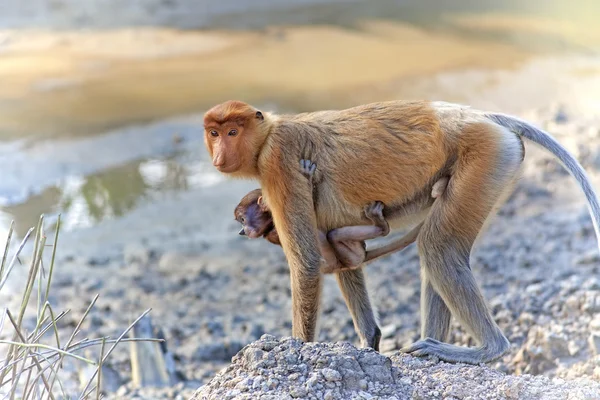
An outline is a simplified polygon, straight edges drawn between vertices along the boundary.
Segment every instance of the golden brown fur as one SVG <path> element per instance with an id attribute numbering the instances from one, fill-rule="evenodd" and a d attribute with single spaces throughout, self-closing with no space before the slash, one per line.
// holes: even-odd
<path id="1" fill-rule="evenodd" d="M 378 200 L 386 205 L 384 216 L 394 227 L 409 222 L 420 223 L 420 230 L 412 230 L 418 241 L 422 272 L 421 308 L 423 324 L 421 340 L 403 350 L 416 355 L 434 355 L 444 360 L 473 363 L 488 362 L 502 355 L 508 348 L 508 342 L 492 318 L 470 269 L 469 257 L 473 244 L 507 188 L 515 180 L 524 156 L 520 135 L 544 146 L 560 159 L 585 191 L 596 227 L 600 226 L 600 205 L 585 173 L 575 159 L 546 133 L 510 116 L 486 113 L 447 103 L 418 101 L 391 101 L 364 105 L 344 110 L 277 116 L 261 112 L 244 103 L 226 102 L 211 109 L 205 116 L 206 144 L 216 167 L 224 173 L 259 180 L 290 267 L 293 310 L 293 335 L 309 341 L 315 340 L 321 285 L 318 230 L 328 231 L 345 226 L 366 224 L 363 206 Z M 380 334 L 366 288 L 362 268 L 336 274 L 362 344 L 377 348 Z M 455 316 L 473 336 L 481 347 L 465 348 L 443 343 L 447 336 L 451 315 Z M 318 165 L 314 178 L 314 187 L 307 187 L 305 178 L 297 167 L 301 159 L 310 159 Z M 429 194 L 441 177 L 448 177 L 446 190 L 433 202 Z M 225 135 L 229 129 L 239 129 L 239 134 L 232 137 Z M 211 137 L 210 130 L 218 130 L 218 137 Z"/>
<path id="2" fill-rule="evenodd" d="M 319 230 L 320 250 L 324 260 L 320 271 L 325 274 L 337 273 L 343 270 L 360 268 L 365 262 L 373 260 L 403 249 L 414 242 L 420 229 L 420 225 L 402 237 L 384 246 L 366 251 L 365 241 L 382 236 L 386 236 L 389 232 L 389 227 L 383 216 L 381 203 L 375 202 L 365 208 L 365 215 L 372 221 L 373 225 L 348 226 L 334 229 L 326 233 Z M 277 231 L 269 207 L 262 199 L 262 189 L 255 189 L 245 195 L 234 209 L 234 218 L 243 226 L 239 233 L 252 239 L 262 237 L 276 245 L 281 245 Z M 432 198 L 438 198 L 444 191 L 447 184 L 447 177 L 437 181 L 432 190 Z"/>

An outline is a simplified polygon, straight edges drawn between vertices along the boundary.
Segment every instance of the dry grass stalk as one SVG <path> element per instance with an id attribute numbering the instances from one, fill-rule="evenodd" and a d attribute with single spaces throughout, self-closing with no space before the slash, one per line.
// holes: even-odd
<path id="1" fill-rule="evenodd" d="M 11 400 L 18 398 L 23 400 L 49 398 L 70 398 L 58 375 L 66 358 L 96 366 L 95 371 L 80 394 L 76 396 L 80 399 L 95 398 L 100 399 L 101 367 L 119 343 L 143 341 L 158 342 L 163 340 L 151 338 L 125 338 L 129 332 L 139 320 L 149 313 L 150 309 L 141 314 L 116 340 L 106 337 L 95 339 L 84 338 L 75 342 L 75 338 L 80 332 L 81 327 L 99 297 L 95 296 L 65 343 L 61 345 L 57 324 L 71 310 L 65 310 L 57 314 L 49 301 L 52 278 L 54 271 L 60 226 L 60 214 L 57 221 L 53 244 L 47 246 L 44 228 L 44 216 L 40 217 L 37 227 L 29 230 L 17 248 L 14 254 L 10 257 L 11 242 L 14 235 L 14 220 L 10 225 L 4 250 L 0 263 L 0 292 L 6 284 L 12 271 L 19 261 L 19 257 L 30 237 L 35 232 L 32 255 L 26 283 L 22 293 L 21 303 L 16 318 L 9 309 L 0 310 L 0 338 L 11 337 L 5 330 L 12 327 L 12 339 L 0 339 L 0 343 L 8 348 L 5 359 L 0 360 L 0 396 Z M 31 307 L 31 298 L 37 285 L 37 297 L 35 313 L 36 322 L 28 334 L 24 322 L 24 316 Z M 84 349 L 92 346 L 100 346 L 100 357 L 98 363 L 78 354 Z M 53 247 L 48 270 L 44 269 L 43 260 L 44 250 L 48 247 Z M 51 330 L 54 343 L 42 343 L 43 338 Z M 105 354 L 105 344 L 112 345 Z"/>

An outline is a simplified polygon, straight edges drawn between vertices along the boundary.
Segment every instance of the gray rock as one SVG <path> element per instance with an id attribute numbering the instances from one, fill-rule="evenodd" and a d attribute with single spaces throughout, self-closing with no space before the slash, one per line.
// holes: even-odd
<path id="1" fill-rule="evenodd" d="M 398 328 L 396 324 L 389 324 L 387 325 L 382 327 L 381 330 L 381 335 L 382 339 L 387 339 L 392 337 L 395 335 Z"/>
<path id="2" fill-rule="evenodd" d="M 569 345 L 568 340 L 565 338 L 552 333 L 546 335 L 544 342 L 544 349 L 548 356 L 548 359 L 562 358 L 565 357 L 570 356 Z"/>
<path id="3" fill-rule="evenodd" d="M 342 379 L 342 375 L 336 370 L 329 368 L 324 368 L 321 372 L 326 381 L 333 382 L 341 381 Z"/>
<path id="4" fill-rule="evenodd" d="M 159 270 L 164 273 L 171 273 L 182 267 L 186 260 L 186 257 L 178 253 L 174 252 L 165 252 L 160 258 L 158 264 Z"/>
<path id="5" fill-rule="evenodd" d="M 94 267 L 99 267 L 108 265 L 110 262 L 110 258 L 106 256 L 96 256 L 88 259 L 87 264 Z"/>
<path id="6" fill-rule="evenodd" d="M 598 315 L 590 321 L 589 325 L 589 329 L 593 332 L 596 332 L 600 333 L 600 315 Z"/>
<path id="7" fill-rule="evenodd" d="M 600 333 L 596 332 L 594 332 L 588 337 L 588 342 L 593 353 L 593 354 L 598 355 L 600 354 Z"/>
<path id="8" fill-rule="evenodd" d="M 600 280 L 596 277 L 590 277 L 585 281 L 583 285 L 583 289 L 594 291 L 600 291 Z"/>
<path id="9" fill-rule="evenodd" d="M 144 265 L 148 264 L 153 254 L 151 250 L 139 244 L 129 244 L 124 247 L 123 253 L 123 257 L 126 264 L 138 263 Z"/>
<path id="10" fill-rule="evenodd" d="M 581 306 L 581 310 L 588 313 L 594 314 L 600 312 L 600 293 L 593 291 L 585 292 L 585 296 L 582 302 Z"/>
<path id="11" fill-rule="evenodd" d="M 542 392 L 545 399 L 582 398 L 593 398 L 600 390 L 600 383 L 590 379 L 574 381 L 564 380 L 551 381 L 543 376 L 510 376 L 486 366 L 473 366 L 432 361 L 399 354 L 388 358 L 372 350 L 356 348 L 348 343 L 307 343 L 291 338 L 277 340 L 267 334 L 262 339 L 250 344 L 239 354 L 234 357 L 231 365 L 220 372 L 209 382 L 194 393 L 192 400 L 237 398 L 244 399 L 287 399 L 292 398 L 337 400 L 346 399 L 403 399 L 410 398 L 426 400 L 444 398 L 470 398 L 475 393 L 486 394 L 475 398 L 502 398 L 528 400 L 539 399 Z M 276 367 L 262 368 L 258 360 L 267 354 L 276 358 Z M 300 360 L 305 360 L 301 367 L 286 364 L 288 354 L 298 354 Z M 295 369 L 294 373 L 288 374 L 281 371 Z M 266 353 L 265 347 L 272 349 Z"/>

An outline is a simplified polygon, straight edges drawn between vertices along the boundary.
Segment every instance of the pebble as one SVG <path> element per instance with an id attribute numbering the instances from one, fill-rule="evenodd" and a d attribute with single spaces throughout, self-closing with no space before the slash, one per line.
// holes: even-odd
<path id="1" fill-rule="evenodd" d="M 342 376 L 338 371 L 328 368 L 324 368 L 321 372 L 325 379 L 332 382 L 340 381 L 342 380 Z"/>
<path id="2" fill-rule="evenodd" d="M 167 274 L 176 272 L 177 268 L 181 268 L 185 263 L 187 259 L 186 257 L 179 253 L 170 251 L 163 254 L 160 258 L 158 263 L 158 267 L 160 271 Z M 149 260 L 149 254 L 144 254 L 143 257 Z"/>
<path id="3" fill-rule="evenodd" d="M 590 348 L 594 355 L 600 355 L 600 333 L 595 332 L 589 335 L 588 341 Z"/>
<path id="4" fill-rule="evenodd" d="M 148 264 L 153 254 L 151 250 L 139 244 L 129 244 L 124 247 L 123 253 L 123 258 L 126 264 L 138 263 L 144 265 Z"/>
<path id="5" fill-rule="evenodd" d="M 398 328 L 395 324 L 390 324 L 383 326 L 381 329 L 381 338 L 384 339 L 390 338 L 394 336 Z"/>

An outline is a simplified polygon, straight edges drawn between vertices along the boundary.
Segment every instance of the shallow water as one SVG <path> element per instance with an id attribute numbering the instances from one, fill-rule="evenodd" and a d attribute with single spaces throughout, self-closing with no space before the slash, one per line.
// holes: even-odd
<path id="1" fill-rule="evenodd" d="M 600 46 L 600 30 L 595 22 L 600 10 L 596 1 L 554 2 L 508 2 L 368 1 L 282 1 L 253 2 L 253 9 L 240 11 L 236 1 L 198 3 L 175 19 L 168 9 L 145 13 L 134 8 L 117 15 L 105 15 L 109 9 L 83 21 L 75 11 L 36 13 L 28 21 L 16 7 L 0 16 L 0 25 L 11 29 L 0 32 L 0 172 L 0 232 L 15 218 L 20 236 L 44 213 L 51 219 L 61 212 L 66 232 L 96 226 L 103 221 L 119 219 L 143 205 L 174 198 L 184 192 L 219 191 L 223 178 L 212 169 L 202 143 L 201 113 L 212 104 L 230 98 L 239 98 L 269 109 L 291 111 L 346 107 L 363 102 L 399 98 L 440 99 L 517 112 L 561 93 L 561 79 L 579 74 L 589 79 L 600 75 L 596 54 Z M 538 63 L 534 60 L 560 54 L 561 62 Z M 586 62 L 571 62 L 566 54 L 582 55 Z M 83 25 L 103 29 L 99 31 L 72 30 Z M 49 31 L 48 27 L 61 27 L 61 31 Z"/>

